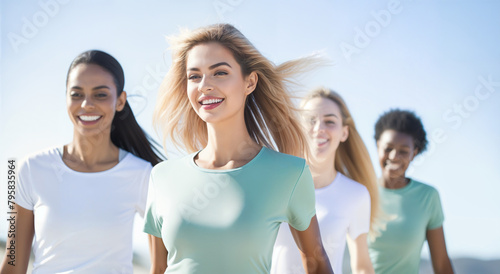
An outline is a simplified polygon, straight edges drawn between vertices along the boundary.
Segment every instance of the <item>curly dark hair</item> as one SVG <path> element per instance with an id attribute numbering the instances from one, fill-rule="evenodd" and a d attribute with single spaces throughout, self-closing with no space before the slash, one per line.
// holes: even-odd
<path id="1" fill-rule="evenodd" d="M 374 137 L 377 142 L 380 138 L 381 134 L 386 130 L 393 130 L 410 135 L 413 139 L 415 148 L 418 150 L 418 154 L 424 152 L 427 148 L 428 141 L 426 137 L 426 132 L 420 119 L 414 112 L 406 110 L 395 109 L 391 109 L 380 116 L 375 125 L 375 135 Z"/>

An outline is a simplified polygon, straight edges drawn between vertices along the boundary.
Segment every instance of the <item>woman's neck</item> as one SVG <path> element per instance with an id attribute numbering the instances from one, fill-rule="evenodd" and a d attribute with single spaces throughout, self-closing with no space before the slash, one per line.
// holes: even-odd
<path id="1" fill-rule="evenodd" d="M 322 161 L 316 160 L 316 162 L 310 165 L 310 168 L 314 183 L 316 189 L 328 186 L 330 184 L 331 184 L 337 175 L 337 171 L 334 167 L 334 156 L 333 159 Z"/>
<path id="2" fill-rule="evenodd" d="M 69 167 L 78 171 L 89 172 L 95 172 L 109 169 L 118 163 L 119 149 L 112 142 L 109 136 L 105 138 L 101 135 L 93 137 L 82 136 L 76 133 L 75 133 L 72 142 L 64 147 L 63 160 Z"/>
<path id="3" fill-rule="evenodd" d="M 250 136 L 243 119 L 240 123 L 234 123 L 230 126 L 217 124 L 218 125 L 207 124 L 208 136 L 207 146 L 199 153 L 195 159 L 195 161 L 199 166 L 210 169 L 231 169 L 243 166 L 255 157 L 259 153 L 261 146 L 254 141 Z"/>

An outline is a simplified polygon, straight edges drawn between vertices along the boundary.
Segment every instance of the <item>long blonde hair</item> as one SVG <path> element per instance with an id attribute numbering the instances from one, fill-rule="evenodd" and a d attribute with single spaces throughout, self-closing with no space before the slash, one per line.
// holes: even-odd
<path id="1" fill-rule="evenodd" d="M 302 101 L 301 105 L 303 106 L 310 100 L 314 98 L 322 98 L 331 100 L 339 106 L 342 118 L 342 124 L 348 127 L 349 133 L 348 137 L 345 141 L 340 143 L 336 151 L 334 167 L 337 171 L 352 179 L 364 185 L 367 189 L 370 195 L 371 201 L 370 230 L 370 237 L 373 238 L 379 235 L 383 226 L 378 218 L 380 213 L 378 187 L 375 171 L 366 147 L 356 128 L 355 123 L 345 102 L 339 94 L 334 91 L 324 87 L 320 87 L 313 90 L 306 95 Z"/>
<path id="2" fill-rule="evenodd" d="M 180 147 L 189 152 L 195 152 L 205 147 L 208 139 L 206 123 L 198 116 L 191 106 L 186 93 L 187 87 L 186 62 L 189 51 L 197 45 L 215 42 L 220 44 L 230 50 L 241 67 L 242 75 L 246 76 L 255 71 L 258 76 L 258 82 L 254 91 L 247 97 L 244 112 L 246 127 L 251 138 L 259 144 L 279 151 L 285 153 L 297 156 L 304 156 L 304 151 L 308 152 L 307 137 L 300 121 L 298 110 L 293 106 L 289 90 L 288 83 L 293 83 L 290 77 L 307 71 L 315 63 L 319 62 L 319 58 L 304 58 L 290 61 L 278 66 L 276 66 L 262 55 L 246 38 L 242 33 L 233 26 L 228 24 L 216 24 L 194 30 L 182 30 L 179 36 L 169 38 L 172 52 L 172 64 L 160 87 L 158 98 L 154 113 L 153 122 L 154 126 L 163 133 L 163 141 L 165 145 L 168 137 L 176 147 Z"/>

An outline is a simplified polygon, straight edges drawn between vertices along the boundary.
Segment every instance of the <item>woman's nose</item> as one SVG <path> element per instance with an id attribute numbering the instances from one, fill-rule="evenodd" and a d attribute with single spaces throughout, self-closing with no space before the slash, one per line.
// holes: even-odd
<path id="1" fill-rule="evenodd" d="M 203 77 L 200 82 L 198 86 L 198 90 L 203 93 L 206 93 L 213 90 L 213 87 L 210 82 L 207 78 L 208 77 L 204 76 Z"/>
<path id="2" fill-rule="evenodd" d="M 319 132 L 321 129 L 321 122 L 319 120 L 315 120 L 311 122 L 312 124 L 312 128 L 313 132 Z"/>
<path id="3" fill-rule="evenodd" d="M 392 149 L 389 153 L 388 157 L 390 158 L 388 159 L 392 159 L 391 160 L 396 158 L 397 156 L 397 151 L 394 149 Z"/>
<path id="4" fill-rule="evenodd" d="M 82 102 L 82 103 L 81 107 L 85 109 L 94 108 L 94 104 L 91 98 L 86 97 Z"/>

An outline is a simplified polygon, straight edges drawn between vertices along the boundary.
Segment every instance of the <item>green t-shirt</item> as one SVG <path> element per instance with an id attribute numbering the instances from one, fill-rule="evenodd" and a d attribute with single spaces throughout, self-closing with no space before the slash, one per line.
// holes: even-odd
<path id="1" fill-rule="evenodd" d="M 383 231 L 381 236 L 376 238 L 374 242 L 369 242 L 369 252 L 376 274 L 391 273 L 418 273 L 422 247 L 425 240 L 427 231 L 441 227 L 443 223 L 444 218 L 439 195 L 436 189 L 430 186 L 411 179 L 408 185 L 399 189 L 388 189 L 383 187 L 379 187 L 380 202 L 383 211 L 393 219 L 387 223 L 387 229 Z"/>
<path id="2" fill-rule="evenodd" d="M 273 247 L 280 224 L 285 221 L 301 232 L 308 228 L 311 219 L 315 214 L 315 197 L 312 177 L 304 159 L 280 153 L 264 147 L 257 156 L 244 166 L 228 170 L 215 170 L 200 168 L 193 161 L 194 153 L 180 159 L 162 162 L 154 167 L 150 179 L 150 186 L 144 232 L 162 238 L 168 253 L 168 267 L 166 273 L 269 273 Z"/>

